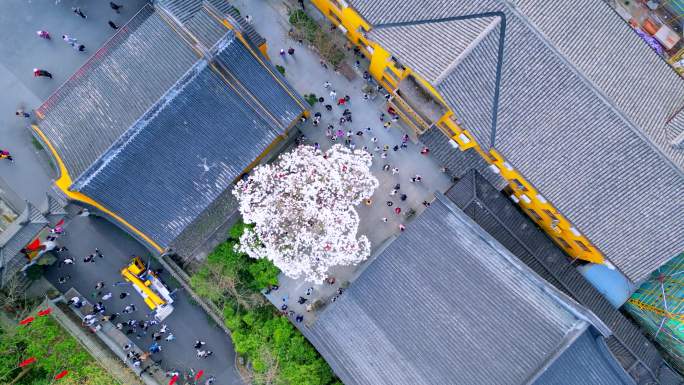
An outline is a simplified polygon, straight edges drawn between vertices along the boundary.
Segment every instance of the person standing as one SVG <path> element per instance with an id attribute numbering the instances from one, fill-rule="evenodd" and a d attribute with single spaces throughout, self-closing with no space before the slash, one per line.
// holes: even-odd
<path id="1" fill-rule="evenodd" d="M 87 19 L 87 15 L 84 14 L 80 8 L 81 7 L 76 7 L 72 8 L 72 11 L 79 16 L 84 19 Z"/>
<path id="2" fill-rule="evenodd" d="M 108 23 L 109 26 L 115 30 L 118 30 L 119 28 L 113 21 L 109 20 Z"/>
<path id="3" fill-rule="evenodd" d="M 52 74 L 46 70 L 41 69 L 37 68 L 34 68 L 33 71 L 34 77 L 47 77 L 51 79 L 53 78 Z"/>
<path id="4" fill-rule="evenodd" d="M 30 113 L 26 112 L 22 109 L 18 109 L 15 113 L 15 115 L 21 117 L 26 118 L 30 118 Z"/>
<path id="5" fill-rule="evenodd" d="M 287 52 L 290 56 L 294 55 L 295 51 L 296 50 L 292 47 L 290 47 Z"/>
<path id="6" fill-rule="evenodd" d="M 78 40 L 75 38 L 67 34 L 63 34 L 62 37 L 63 41 L 64 41 L 68 44 L 72 45 L 76 43 L 77 43 Z"/>
<path id="7" fill-rule="evenodd" d="M 0 149 L 0 159 L 6 159 L 10 161 L 12 163 L 14 163 L 14 160 L 9 151 Z"/>
<path id="8" fill-rule="evenodd" d="M 38 30 L 36 32 L 39 37 L 44 39 L 49 40 L 51 39 L 49 32 L 44 30 Z"/>
<path id="9" fill-rule="evenodd" d="M 120 10 L 123 6 L 110 1 L 110 5 L 111 9 L 113 9 L 117 14 L 120 13 Z"/>

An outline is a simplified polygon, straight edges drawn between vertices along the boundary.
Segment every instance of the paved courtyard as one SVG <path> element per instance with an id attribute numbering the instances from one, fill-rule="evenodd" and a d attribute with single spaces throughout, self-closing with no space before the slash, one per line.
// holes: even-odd
<path id="1" fill-rule="evenodd" d="M 156 269 L 160 267 L 141 244 L 106 220 L 98 217 L 83 217 L 75 216 L 65 227 L 66 233 L 57 240 L 69 249 L 62 257 L 71 256 L 75 261 L 75 265 L 51 266 L 44 276 L 63 293 L 73 287 L 92 303 L 103 302 L 106 308 L 105 314 L 120 313 L 112 323 L 125 322 L 132 319 L 146 321 L 150 310 L 139 295 L 130 284 L 113 286 L 114 283 L 124 281 L 119 271 L 128 264 L 132 255 L 141 256 L 144 262 L 150 261 L 152 268 Z M 177 370 L 184 374 L 189 368 L 206 371 L 205 378 L 213 374 L 217 379 L 216 385 L 236 385 L 242 383 L 235 367 L 235 353 L 229 336 L 211 320 L 198 305 L 191 302 L 188 294 L 182 289 L 176 292 L 173 313 L 162 323 L 168 325 L 168 331 L 164 336 L 171 332 L 177 339 L 170 341 L 161 340 L 162 351 L 152 356 L 155 361 L 161 360 L 161 366 L 166 370 Z M 139 328 L 127 337 L 145 352 L 152 344 L 152 333 L 159 330 L 162 324 L 151 327 L 146 334 Z M 214 351 L 214 355 L 205 359 L 198 359 L 193 345 L 196 340 L 206 341 L 207 345 L 202 349 Z M 96 246 L 103 254 L 104 258 L 96 258 L 94 263 L 84 263 L 82 258 L 94 252 Z M 161 277 L 171 290 L 180 287 L 166 272 L 162 272 Z M 137 310 L 131 314 L 122 314 L 124 307 L 132 302 Z M 106 284 L 102 289 L 96 290 L 95 286 L 100 280 Z M 58 283 L 59 277 L 71 277 L 65 284 Z M 112 292 L 112 297 L 107 300 L 102 300 L 102 295 Z M 123 292 L 131 293 L 124 300 L 118 296 Z M 95 296 L 99 290 L 101 296 Z M 130 328 L 124 327 L 124 332 Z"/>
<path id="2" fill-rule="evenodd" d="M 380 94 L 373 100 L 364 100 L 362 89 L 367 83 L 362 76 L 369 63 L 366 59 L 353 58 L 354 52 L 349 50 L 347 61 L 351 63 L 359 59 L 360 67 L 354 69 L 356 76 L 351 80 L 339 73 L 321 66 L 319 57 L 316 52 L 288 37 L 290 26 L 286 16 L 287 5 L 294 8 L 298 7 L 294 1 L 290 3 L 266 0 L 239 0 L 234 2 L 243 15 L 250 14 L 256 30 L 268 40 L 269 55 L 274 64 L 284 66 L 286 77 L 300 94 L 312 94 L 324 97 L 325 101 L 314 105 L 311 113 L 321 112 L 321 123 L 315 127 L 310 118 L 301 128 L 309 144 L 318 143 L 324 151 L 333 144 L 326 136 L 326 127 L 331 124 L 337 129 L 352 131 L 352 139 L 357 149 L 367 147 L 374 157 L 372 171 L 381 184 L 374 194 L 370 206 L 362 204 L 357 207 L 360 218 L 359 234 L 365 234 L 371 241 L 373 255 L 400 233 L 399 225 L 412 226 L 404 214 L 412 208 L 418 216 L 425 208 L 421 202 L 433 200 L 435 191 L 444 192 L 451 186 L 450 178 L 441 171 L 441 167 L 432 157 L 420 154 L 423 145 L 418 142 L 408 141 L 408 148 L 394 151 L 393 146 L 401 144 L 403 135 L 407 133 L 413 136 L 400 122 L 394 122 L 389 129 L 385 129 L 380 119 L 381 112 L 386 112 L 386 99 Z M 276 306 L 288 305 L 288 310 L 304 315 L 306 323 L 315 318 L 315 313 L 306 311 L 306 306 L 318 298 L 328 304 L 340 286 L 352 280 L 368 265 L 367 261 L 356 267 L 337 266 L 331 269 L 331 274 L 336 280 L 335 284 L 312 285 L 302 280 L 293 280 L 281 274 L 280 290 L 270 293 L 269 298 Z M 345 107 L 339 107 L 330 95 L 332 88 L 337 92 L 337 98 L 348 95 L 352 101 Z M 352 112 L 352 122 L 340 126 L 339 120 L 346 107 Z M 280 55 L 279 50 L 295 48 L 294 56 Z M 385 163 L 400 170 L 397 175 L 383 169 Z M 308 13 L 317 18 L 321 15 L 307 2 Z M 411 178 L 418 174 L 423 178 L 421 183 L 412 183 Z M 385 144 L 390 147 L 386 159 L 381 157 Z M 400 185 L 399 194 L 390 195 L 396 184 Z M 301 296 L 308 298 L 305 304 L 298 304 L 297 299 Z M 324 107 L 326 103 L 334 106 L 330 113 Z M 394 213 L 396 206 L 402 209 L 400 216 Z M 312 295 L 306 296 L 306 292 L 312 286 L 314 290 Z M 329 90 L 324 87 L 326 80 L 332 84 Z M 400 194 L 406 194 L 406 201 L 400 201 Z M 363 136 L 357 136 L 356 131 L 363 131 Z M 387 206 L 388 201 L 392 201 L 392 207 Z M 336 142 L 344 143 L 344 138 Z"/>

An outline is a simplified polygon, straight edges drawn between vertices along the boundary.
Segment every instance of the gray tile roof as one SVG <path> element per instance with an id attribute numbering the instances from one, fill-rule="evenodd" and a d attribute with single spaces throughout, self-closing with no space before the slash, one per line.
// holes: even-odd
<path id="1" fill-rule="evenodd" d="M 128 23 L 124 26 L 80 69 L 45 102 L 37 111 L 46 116 L 38 123 L 41 129 L 55 147 L 74 180 L 93 162 L 100 157 L 125 130 L 157 100 L 199 59 L 192 49 L 150 6 L 146 6 Z"/>
<path id="2" fill-rule="evenodd" d="M 188 19 L 184 24 L 189 31 L 207 48 L 211 48 L 228 32 L 228 28 L 224 25 L 221 22 L 209 8 L 203 6 Z"/>
<path id="3" fill-rule="evenodd" d="M 564 385 L 572 383 L 577 384 L 606 385 L 611 384 L 636 384 L 615 361 L 608 349 L 602 336 L 593 334 L 590 330 L 586 330 L 573 342 L 571 346 L 542 373 L 532 384 L 539 385 Z"/>
<path id="4" fill-rule="evenodd" d="M 266 41 L 254 28 L 250 23 L 248 23 L 240 13 L 238 9 L 225 0 L 156 0 L 156 3 L 163 8 L 182 23 L 187 26 L 199 22 L 192 20 L 198 12 L 201 13 L 203 8 L 207 8 L 215 10 L 221 15 L 229 17 L 231 23 L 235 22 L 247 39 L 256 47 L 266 43 Z"/>
<path id="5" fill-rule="evenodd" d="M 17 193 L 13 190 L 4 178 L 0 177 L 0 201 L 4 202 L 10 208 L 17 214 L 21 212 L 25 209 L 26 202 L 19 197 Z"/>
<path id="6" fill-rule="evenodd" d="M 216 64 L 222 69 L 227 81 L 246 95 L 245 102 L 251 103 L 253 107 L 269 119 L 269 123 L 277 127 L 282 131 L 286 130 L 301 114 L 307 108 L 304 100 L 289 84 L 270 62 L 264 58 L 257 52 L 252 51 L 246 46 L 236 41 L 228 47 L 221 47 L 222 51 L 216 55 Z"/>
<path id="7" fill-rule="evenodd" d="M 433 22 L 442 24 L 469 15 L 500 11 L 505 17 L 505 23 L 499 94 L 491 91 L 492 73 L 483 71 L 491 66 L 493 40 L 472 40 L 472 34 L 464 34 L 465 41 L 448 41 L 433 32 L 438 28 L 416 28 L 423 35 L 413 38 L 403 36 L 383 41 L 391 52 L 406 50 L 408 44 L 418 41 L 437 41 L 449 46 L 443 53 L 446 59 L 452 58 L 451 48 L 475 43 L 482 52 L 460 60 L 439 85 L 440 90 L 459 116 L 464 127 L 470 130 L 485 147 L 492 145 L 584 234 L 632 281 L 638 282 L 684 248 L 684 178 L 682 170 L 684 150 L 671 145 L 681 130 L 678 117 L 669 125 L 668 120 L 684 103 L 684 82 L 671 68 L 646 46 L 604 2 L 587 0 L 576 2 L 551 2 L 524 0 L 510 2 L 458 0 L 419 1 L 351 0 L 351 4 L 375 27 L 381 29 Z M 426 55 L 438 68 L 443 60 Z M 488 131 L 484 128 L 489 120 L 497 123 Z"/>
<path id="8" fill-rule="evenodd" d="M 550 364 L 569 353 L 568 346 L 590 326 L 580 309 L 562 294 L 548 285 L 444 197 L 439 194 L 434 203 L 412 222 L 404 233 L 387 246 L 337 301 L 327 307 L 311 327 L 301 326 L 304 333 L 329 362 L 336 373 L 345 384 L 412 384 L 525 384 L 546 369 L 543 365 Z M 603 384 L 628 384 L 616 375 L 606 375 Z M 570 378 L 564 384 L 587 384 Z M 580 359 L 573 356 L 566 359 L 570 362 Z"/>
<path id="9" fill-rule="evenodd" d="M 0 234 L 0 287 L 4 285 L 10 278 L 20 271 L 27 261 L 20 251 L 24 247 L 37 236 L 42 229 L 48 224 L 47 220 L 38 209 L 31 204 L 27 203 L 25 209 L 9 227 Z"/>
<path id="10" fill-rule="evenodd" d="M 229 87 L 224 79 L 211 64 L 201 60 L 118 140 L 106 154 L 75 182 L 73 187 L 112 210 L 163 247 L 167 246 L 204 212 L 284 130 L 273 128 L 273 124 L 249 103 L 250 96 Z M 259 83 L 259 87 L 273 91 L 278 87 L 274 80 L 259 76 L 260 64 L 250 56 L 251 60 L 240 60 L 244 72 L 241 81 Z M 243 44 L 233 38 L 221 47 L 230 52 Z M 270 95 L 267 103 L 275 108 L 280 102 Z M 279 101 L 288 107 L 291 100 Z"/>
<path id="11" fill-rule="evenodd" d="M 496 174 L 489 168 L 489 164 L 473 149 L 462 151 L 458 148 L 456 142 L 452 140 L 441 132 L 438 128 L 432 128 L 419 137 L 420 141 L 430 149 L 430 155 L 438 160 L 441 166 L 447 167 L 447 173 L 453 177 L 460 178 L 473 169 L 477 170 L 494 186 L 501 191 L 507 184 L 500 174 Z"/>
<path id="12" fill-rule="evenodd" d="M 444 194 L 472 219 L 523 262 L 543 278 L 590 310 L 614 332 L 607 340 L 608 346 L 625 369 L 631 371 L 637 379 L 655 381 L 664 361 L 654 346 L 635 325 L 610 304 L 578 271 L 563 252 L 513 203 L 488 182 L 479 172 L 471 170 Z"/>

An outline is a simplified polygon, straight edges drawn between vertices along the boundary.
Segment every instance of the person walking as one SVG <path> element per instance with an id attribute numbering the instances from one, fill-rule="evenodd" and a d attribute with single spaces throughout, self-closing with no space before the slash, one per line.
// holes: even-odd
<path id="1" fill-rule="evenodd" d="M 58 268 L 66 264 L 66 265 L 70 265 L 74 264 L 74 263 L 73 259 L 69 258 L 65 258 L 65 259 L 59 262 L 58 267 Z"/>
<path id="2" fill-rule="evenodd" d="M 84 19 L 87 19 L 87 15 L 85 15 L 82 11 L 80 7 L 73 7 L 72 10 L 74 13 Z"/>
<path id="3" fill-rule="evenodd" d="M 287 51 L 288 55 L 292 56 L 293 54 L 294 56 L 295 51 L 296 50 L 292 47 L 290 47 Z"/>
<path id="4" fill-rule="evenodd" d="M 215 381 L 215 377 L 214 376 L 211 376 L 205 381 L 205 385 L 213 385 Z M 300 0 L 302 5 L 303 8 L 303 1 Z"/>
<path id="5" fill-rule="evenodd" d="M 65 33 L 62 37 L 63 41 L 65 41 L 67 44 L 72 45 L 76 43 L 77 43 L 78 40 L 70 35 L 66 34 Z"/>
<path id="6" fill-rule="evenodd" d="M 10 161 L 12 163 L 14 163 L 14 160 L 9 151 L 0 149 L 0 159 L 6 159 Z"/>
<path id="7" fill-rule="evenodd" d="M 195 349 L 199 349 L 200 348 L 206 344 L 206 342 L 198 340 L 196 340 L 193 346 L 194 346 Z"/>
<path id="8" fill-rule="evenodd" d="M 37 36 L 44 39 L 49 40 L 51 39 L 49 32 L 44 30 L 40 30 L 36 31 Z"/>
<path id="9" fill-rule="evenodd" d="M 106 294 L 102 296 L 102 300 L 104 301 L 108 300 L 112 297 L 112 293 L 110 292 L 106 293 Z"/>
<path id="10" fill-rule="evenodd" d="M 34 68 L 33 71 L 34 77 L 47 77 L 51 79 L 53 78 L 52 74 L 46 70 L 41 69 L 37 68 Z"/>
<path id="11" fill-rule="evenodd" d="M 120 13 L 120 9 L 123 8 L 123 5 L 120 5 L 110 1 L 110 8 L 114 10 L 117 14 Z"/>
<path id="12" fill-rule="evenodd" d="M 122 299 L 124 299 L 129 295 L 131 294 L 127 292 L 123 292 L 119 294 L 119 298 Z"/>
<path id="13" fill-rule="evenodd" d="M 76 50 L 80 52 L 85 52 L 85 46 L 82 44 L 73 44 L 72 47 Z"/>
<path id="14" fill-rule="evenodd" d="M 99 257 L 102 258 L 104 257 L 100 250 L 97 248 L 95 248 L 95 252 L 94 254 Z"/>
<path id="15" fill-rule="evenodd" d="M 15 113 L 15 115 L 21 117 L 26 118 L 30 118 L 30 113 L 26 112 L 22 109 L 18 109 Z"/>
<path id="16" fill-rule="evenodd" d="M 108 23 L 109 26 L 115 30 L 118 30 L 119 28 L 113 21 L 109 20 Z"/>

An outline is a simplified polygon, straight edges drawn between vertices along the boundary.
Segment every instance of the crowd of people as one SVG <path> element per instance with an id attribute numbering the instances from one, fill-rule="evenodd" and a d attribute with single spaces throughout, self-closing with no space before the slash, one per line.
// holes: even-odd
<path id="1" fill-rule="evenodd" d="M 176 349 L 176 336 L 167 324 L 159 321 L 146 307 L 138 308 L 129 297 L 135 294 L 131 282 L 119 281 L 109 283 L 97 278 L 93 284 L 89 298 L 74 296 L 68 300 L 68 304 L 83 314 L 82 325 L 94 333 L 99 332 L 108 322 L 128 338 L 128 342 L 121 347 L 125 356 L 124 361 L 138 372 L 140 376 L 147 372 L 159 370 L 162 360 L 160 353 L 166 349 Z M 71 256 L 68 248 L 61 246 L 53 250 L 59 259 L 58 268 L 72 270 L 71 266 L 77 263 L 75 258 Z M 195 380 L 199 379 L 194 368 L 190 368 L 182 372 L 175 369 L 164 372 L 169 377 L 177 376 L 178 380 L 184 380 L 188 383 L 196 384 Z M 203 360 L 212 357 L 213 353 L 204 341 L 196 340 L 192 347 L 196 352 L 197 360 Z M 106 258 L 104 253 L 98 248 L 83 258 L 83 264 L 94 264 Z M 58 283 L 66 283 L 72 276 L 63 275 L 58 278 Z M 201 380 L 206 384 L 212 384 L 217 380 L 210 376 Z M 65 234 L 62 228 L 57 236 Z M 155 273 L 162 273 L 160 268 Z M 62 290 L 67 290 L 63 285 Z"/>

